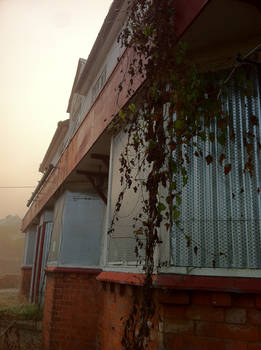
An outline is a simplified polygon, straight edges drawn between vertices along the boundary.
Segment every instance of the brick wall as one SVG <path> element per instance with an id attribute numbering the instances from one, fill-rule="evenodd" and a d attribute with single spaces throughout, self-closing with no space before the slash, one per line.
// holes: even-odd
<path id="1" fill-rule="evenodd" d="M 157 311 L 152 329 L 149 350 L 261 350 L 261 294 L 241 292 L 214 292 L 208 291 L 156 288 L 153 293 Z M 83 349 L 94 350 L 122 350 L 121 342 L 125 323 L 130 313 L 134 297 L 139 301 L 141 296 L 142 286 L 123 284 L 127 281 L 96 280 L 98 271 L 74 272 L 54 269 L 54 271 L 47 271 L 47 285 L 44 308 L 43 331 L 43 342 L 45 350 L 79 350 Z"/>
<path id="2" fill-rule="evenodd" d="M 32 271 L 32 267 L 27 266 L 21 268 L 21 279 L 19 293 L 19 297 L 24 298 L 27 300 L 29 299 L 30 289 L 31 279 Z"/>
<path id="3" fill-rule="evenodd" d="M 250 294 L 222 293 L 200 292 L 169 292 L 165 293 L 161 292 L 160 296 L 162 319 L 162 331 L 164 334 L 164 344 L 166 349 L 171 350 L 190 350 L 218 349 L 233 350 L 261 350 L 261 312 L 260 295 Z"/>
<path id="4" fill-rule="evenodd" d="M 141 291 L 142 287 L 138 286 L 132 286 L 123 284 L 102 282 L 103 286 L 103 299 L 102 310 L 99 321 L 99 350 L 119 350 L 123 349 L 121 342 L 126 321 L 128 318 L 132 309 L 134 299 L 139 303 L 141 296 Z M 161 339 L 161 335 L 159 331 L 159 323 L 157 318 L 155 318 L 151 333 L 150 345 L 147 350 L 153 350 L 160 349 Z"/>
<path id="5" fill-rule="evenodd" d="M 152 332 L 150 349 L 157 350 L 227 350 L 261 350 L 261 296 L 256 294 L 218 293 L 210 292 L 163 290 L 155 290 L 154 295 L 157 306 L 157 320 Z M 100 319 L 99 330 L 100 350 L 122 350 L 121 341 L 124 321 L 130 308 L 131 297 L 139 287 L 123 286 L 116 283 L 103 283 L 103 311 Z"/>
<path id="6" fill-rule="evenodd" d="M 75 349 L 80 350 L 97 350 L 98 318 L 100 310 L 101 298 L 101 283 L 95 279 L 100 270 L 76 269 L 56 269 L 50 270 L 46 272 L 47 279 L 44 308 L 43 325 L 43 348 L 46 350 L 71 350 Z"/>

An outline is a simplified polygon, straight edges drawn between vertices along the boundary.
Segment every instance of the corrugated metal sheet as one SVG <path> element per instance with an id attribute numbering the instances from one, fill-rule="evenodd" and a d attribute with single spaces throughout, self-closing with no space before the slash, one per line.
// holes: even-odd
<path id="1" fill-rule="evenodd" d="M 224 109 L 228 111 L 230 116 L 228 138 L 233 129 L 235 131 L 235 142 L 227 140 L 225 164 L 232 163 L 232 170 L 228 175 L 224 175 L 224 169 L 217 163 L 223 148 L 217 142 L 202 144 L 203 158 L 192 157 L 187 167 L 189 178 L 188 184 L 182 190 L 181 227 L 184 231 L 176 227 L 173 228 L 171 243 L 172 262 L 174 266 L 210 267 L 251 268 L 261 268 L 261 200 L 259 192 L 261 188 L 261 160 L 257 142 L 254 140 L 254 171 L 253 178 L 242 172 L 248 157 L 244 145 L 244 134 L 249 131 L 254 133 L 260 141 L 261 106 L 260 101 L 260 82 L 258 74 L 253 73 L 251 77 L 254 93 L 252 97 L 245 97 L 234 78 L 231 84 L 227 98 L 224 102 Z M 204 158 L 209 154 L 214 155 L 214 161 L 208 166 Z M 259 118 L 259 126 L 253 126 L 250 120 L 253 115 Z M 190 247 L 186 247 L 189 236 L 191 241 Z M 195 152 L 191 146 L 190 156 Z M 212 129 L 216 132 L 216 125 L 212 125 Z"/>

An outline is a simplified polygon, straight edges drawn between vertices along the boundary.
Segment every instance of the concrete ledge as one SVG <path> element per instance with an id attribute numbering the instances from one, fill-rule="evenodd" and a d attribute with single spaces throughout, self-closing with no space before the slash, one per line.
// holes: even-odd
<path id="1" fill-rule="evenodd" d="M 221 292 L 244 293 L 250 293 L 261 294 L 261 278 L 229 277 L 219 277 L 197 276 L 170 274 L 153 275 L 153 284 L 155 288 L 168 289 L 191 290 Z M 145 275 L 137 273 L 130 273 L 107 271 L 103 271 L 97 276 L 97 280 L 103 282 L 123 284 L 134 285 L 140 286 L 144 285 Z"/>
<path id="2" fill-rule="evenodd" d="M 21 270 L 32 270 L 32 266 L 23 266 L 22 265 Z"/>
<path id="3" fill-rule="evenodd" d="M 75 274 L 79 273 L 94 274 L 98 274 L 102 271 L 101 269 L 81 268 L 62 267 L 46 267 L 45 270 L 46 273 L 77 273 Z"/>

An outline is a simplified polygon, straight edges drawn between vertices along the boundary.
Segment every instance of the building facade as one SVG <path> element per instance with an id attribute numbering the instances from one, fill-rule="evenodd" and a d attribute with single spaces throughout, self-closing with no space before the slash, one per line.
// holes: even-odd
<path id="1" fill-rule="evenodd" d="M 44 304 L 43 333 L 43 349 L 92 349 L 109 350 L 120 349 L 125 320 L 131 310 L 133 297 L 139 298 L 143 287 L 144 277 L 141 266 L 136 266 L 135 238 L 130 218 L 139 211 L 139 193 L 128 193 L 121 208 L 120 217 L 112 234 L 107 234 L 120 190 L 119 156 L 126 143 L 126 134 L 111 135 L 108 128 L 120 109 L 128 103 L 128 69 L 133 52 L 120 46 L 117 39 L 127 19 L 127 1 L 114 0 L 87 61 L 80 58 L 68 106 L 69 121 L 60 122 L 40 167 L 43 177 L 29 201 L 29 209 L 23 220 L 23 231 L 27 233 L 21 292 L 32 301 Z M 261 178 L 260 154 L 256 143 L 254 179 L 243 176 L 225 176 L 215 162 L 209 166 L 195 157 L 188 167 L 189 181 L 182 194 L 181 217 L 185 232 L 191 234 L 193 242 L 200 248 L 197 254 L 186 243 L 186 237 L 174 228 L 166 233 L 157 253 L 157 259 L 166 263 L 154 277 L 153 297 L 157 308 L 154 327 L 150 336 L 150 349 L 184 350 L 195 349 L 231 349 L 254 350 L 261 349 L 261 199 L 259 195 Z M 188 43 L 189 54 L 204 71 L 231 70 L 235 66 L 238 53 L 244 56 L 253 50 L 255 64 L 251 69 L 250 80 L 253 94 L 246 99 L 232 78 L 225 106 L 231 116 L 229 127 L 234 130 L 238 141 L 227 150 L 234 167 L 244 170 L 243 131 L 251 127 L 251 115 L 260 120 L 254 128 L 258 139 L 261 135 L 260 25 L 261 14 L 259 5 L 252 1 L 236 0 L 175 0 L 175 28 L 177 39 Z M 145 78 L 136 75 L 134 79 L 134 92 L 141 88 Z M 219 154 L 218 145 L 205 144 L 203 159 L 210 149 Z M 124 76 L 125 82 L 120 93 L 118 88 Z M 242 193 L 237 198 L 231 198 L 231 193 Z"/>

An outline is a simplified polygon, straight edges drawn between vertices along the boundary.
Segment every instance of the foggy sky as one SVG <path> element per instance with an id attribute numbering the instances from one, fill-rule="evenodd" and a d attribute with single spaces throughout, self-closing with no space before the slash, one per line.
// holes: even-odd
<path id="1" fill-rule="evenodd" d="M 0 94 L 0 186 L 36 186 L 41 175 L 38 171 L 39 166 L 54 133 L 59 120 L 63 120 L 69 117 L 66 110 L 76 70 L 79 57 L 87 58 L 112 1 L 111 0 L 0 0 Z M 0 219 L 9 214 L 18 214 L 21 218 L 25 214 L 27 201 L 34 189 L 0 189 Z"/>

